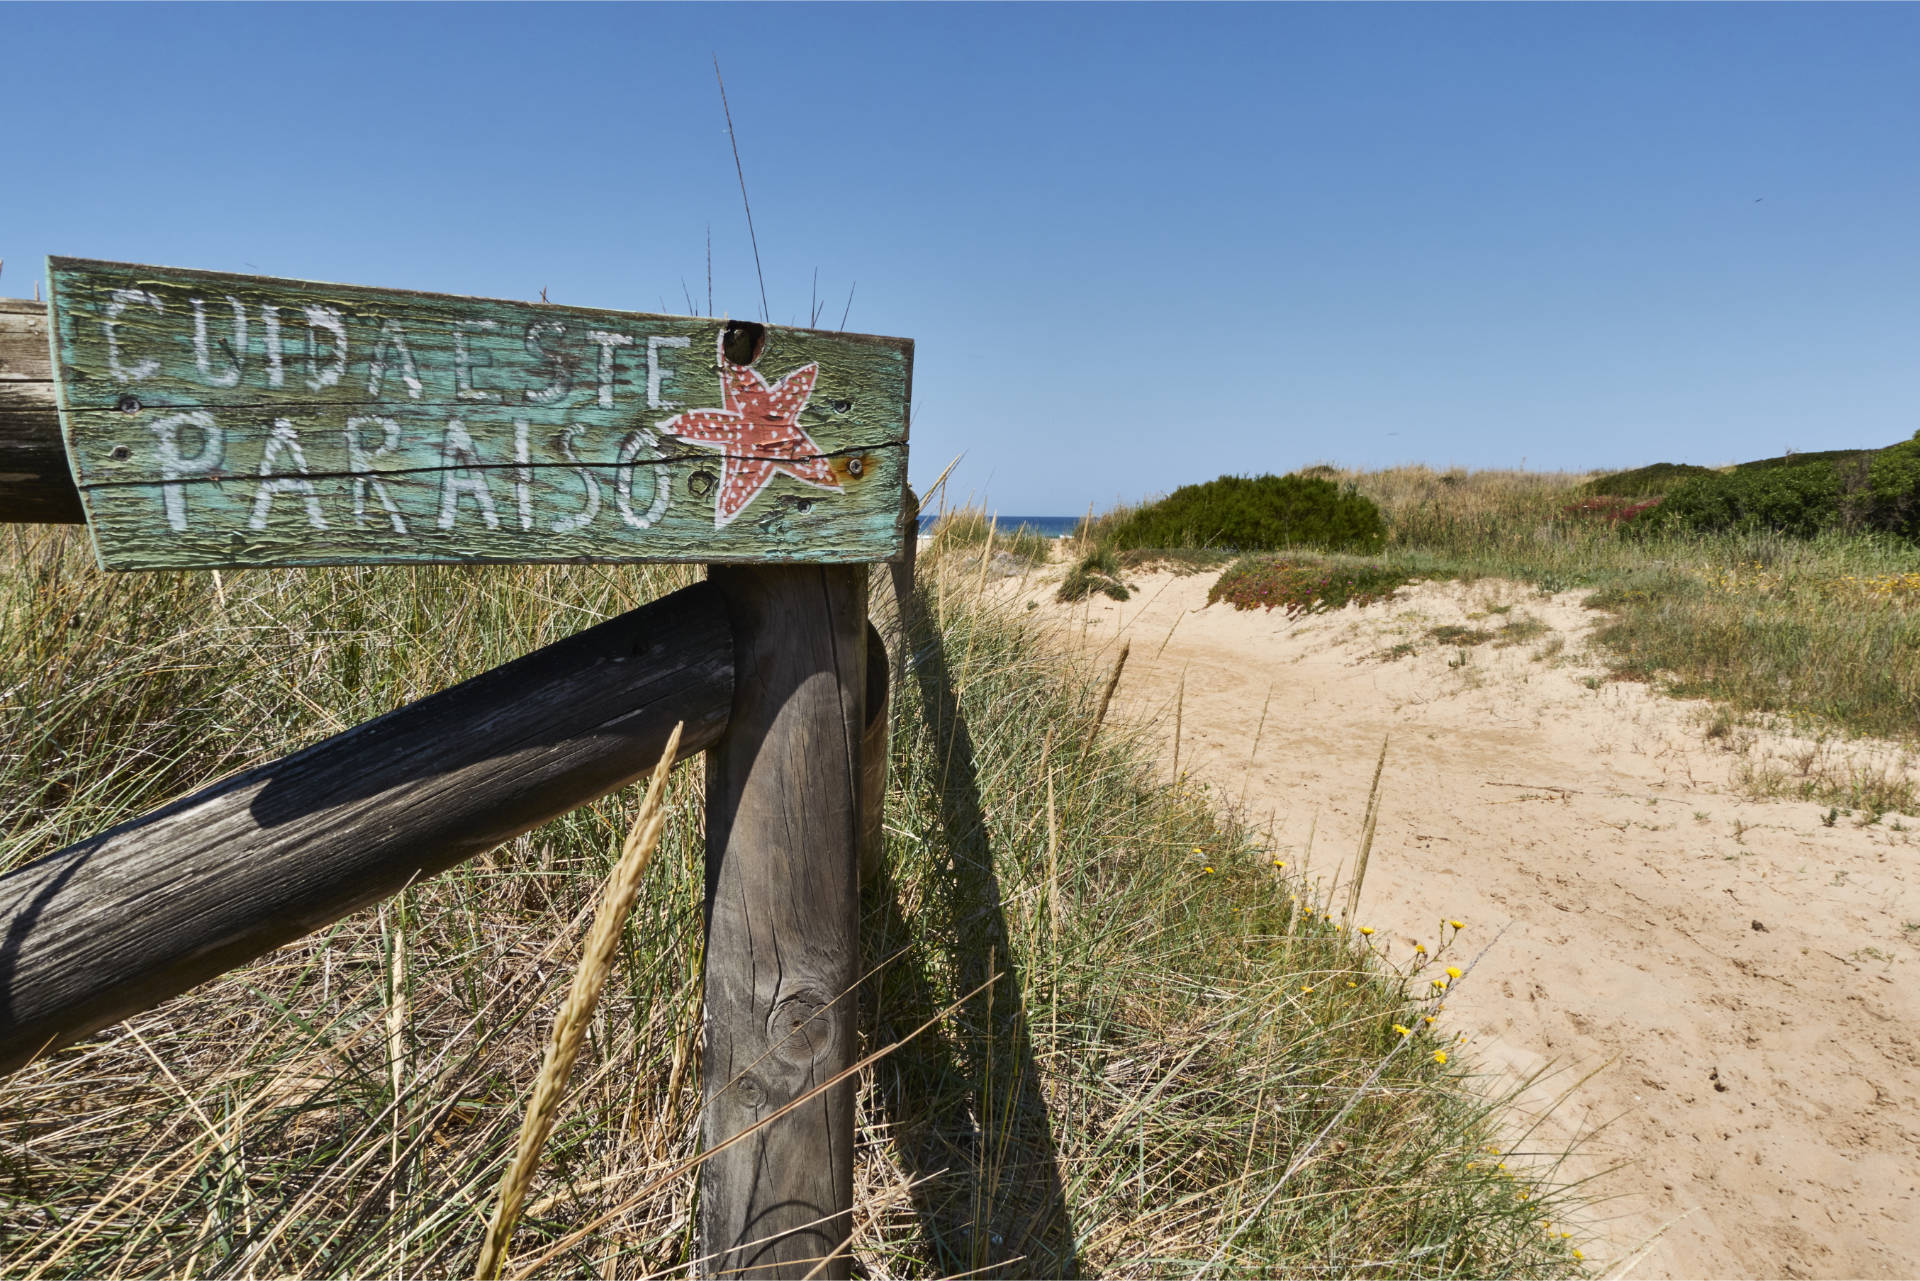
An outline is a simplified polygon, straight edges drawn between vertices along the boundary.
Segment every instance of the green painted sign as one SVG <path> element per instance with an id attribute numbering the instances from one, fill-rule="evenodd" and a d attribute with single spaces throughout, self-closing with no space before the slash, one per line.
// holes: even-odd
<path id="1" fill-rule="evenodd" d="M 907 547 L 906 466 L 912 342 L 886 338 L 56 258 L 49 260 L 50 334 L 64 441 L 101 565 L 109 570 L 408 562 L 858 562 L 896 559 Z"/>

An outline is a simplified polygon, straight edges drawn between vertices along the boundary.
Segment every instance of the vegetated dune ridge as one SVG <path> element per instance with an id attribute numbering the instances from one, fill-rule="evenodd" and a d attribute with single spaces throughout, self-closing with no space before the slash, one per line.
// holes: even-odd
<path id="1" fill-rule="evenodd" d="M 1123 636 L 1132 648 L 1115 700 L 1121 714 L 1155 718 L 1171 745 L 1181 697 L 1179 766 L 1271 832 L 1276 857 L 1299 860 L 1313 826 L 1312 870 L 1330 880 L 1343 860 L 1350 869 L 1382 736 L 1390 734 L 1378 828 L 1358 916 L 1403 964 L 1447 917 L 1467 922 L 1458 954 L 1469 956 L 1509 926 L 1481 964 L 1447 999 L 1441 1031 L 1466 1032 L 1466 1059 L 1499 1076 L 1557 1069 L 1524 1096 L 1524 1112 L 1552 1111 L 1511 1157 L 1580 1145 L 1561 1175 L 1594 1178 L 1588 1259 L 1618 1276 L 1912 1276 L 1920 1250 L 1920 968 L 1920 820 L 1889 813 L 1870 826 L 1808 799 L 1751 800 L 1741 771 L 1913 768 L 1890 744 L 1825 745 L 1761 730 L 1706 733 L 1708 706 L 1610 680 L 1585 640 L 1595 621 L 1578 591 L 1547 597 L 1511 582 L 1415 584 L 1385 603 L 1300 619 L 1204 603 L 1213 575 L 1142 574 L 1133 600 L 1056 604 L 1040 575 L 1008 582 L 1095 663 L 1110 664 Z M 1523 643 L 1459 648 L 1427 635 L 1448 624 L 1490 631 L 1530 617 L 1544 626 Z"/>

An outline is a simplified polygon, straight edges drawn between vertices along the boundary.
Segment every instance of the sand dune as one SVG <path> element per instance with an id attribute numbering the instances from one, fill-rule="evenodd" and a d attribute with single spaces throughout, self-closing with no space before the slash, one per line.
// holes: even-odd
<path id="1" fill-rule="evenodd" d="M 1040 578 L 1006 582 L 1094 661 L 1108 662 L 1120 636 L 1133 646 L 1116 701 L 1123 714 L 1151 719 L 1172 750 L 1174 696 L 1183 689 L 1179 762 L 1298 858 L 1313 824 L 1317 873 L 1352 857 L 1381 736 L 1391 735 L 1379 828 L 1359 914 L 1402 960 L 1448 916 L 1467 921 L 1462 951 L 1506 933 L 1445 1005 L 1470 1061 L 1496 1076 L 1555 1070 L 1524 1099 L 1537 1112 L 1565 1093 L 1525 1148 L 1547 1150 L 1580 1140 L 1566 1173 L 1596 1177 L 1589 1258 L 1631 1276 L 1911 1276 L 1920 1265 L 1920 820 L 1891 815 L 1868 827 L 1808 800 L 1750 800 L 1741 769 L 1912 768 L 1887 744 L 1824 745 L 1761 731 L 1708 737 L 1706 705 L 1669 699 L 1640 685 L 1606 682 L 1585 641 L 1594 621 L 1577 592 L 1545 597 L 1512 583 L 1415 585 L 1385 604 L 1300 620 L 1203 604 L 1211 576 L 1140 575 L 1134 600 L 1057 606 Z M 1527 617 L 1545 628 L 1523 644 L 1460 649 L 1427 638 L 1433 626 L 1497 627 Z"/>

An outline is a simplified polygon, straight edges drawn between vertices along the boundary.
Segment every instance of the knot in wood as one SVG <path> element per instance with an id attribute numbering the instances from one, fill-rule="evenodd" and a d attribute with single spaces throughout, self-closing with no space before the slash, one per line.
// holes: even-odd
<path id="1" fill-rule="evenodd" d="M 794 1064 L 805 1064 L 819 1060 L 833 1051 L 836 1029 L 826 1001 L 811 991 L 801 991 L 777 1001 L 770 1014 L 767 1026 L 770 1053 L 776 1058 Z"/>

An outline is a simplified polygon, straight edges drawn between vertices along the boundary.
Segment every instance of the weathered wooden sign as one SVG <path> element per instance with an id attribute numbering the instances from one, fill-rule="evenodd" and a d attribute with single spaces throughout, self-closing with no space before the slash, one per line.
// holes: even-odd
<path id="1" fill-rule="evenodd" d="M 101 566 L 116 569 L 433 562 L 675 561 L 742 562 L 894 560 L 907 548 L 906 465 L 912 343 L 908 340 L 55 258 L 49 260 L 51 343 L 64 440 Z"/>

